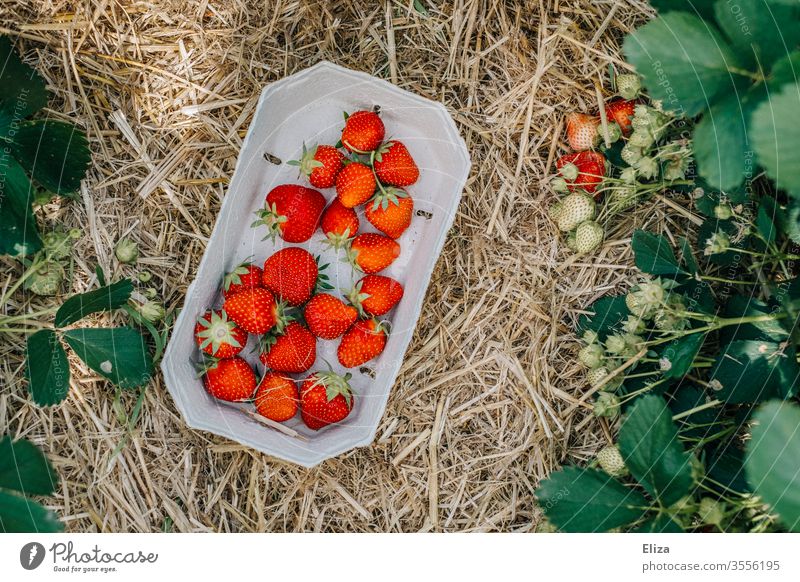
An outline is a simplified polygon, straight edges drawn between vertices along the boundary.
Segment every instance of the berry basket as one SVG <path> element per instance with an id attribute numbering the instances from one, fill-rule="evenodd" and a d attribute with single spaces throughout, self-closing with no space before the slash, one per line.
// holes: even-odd
<path id="1" fill-rule="evenodd" d="M 193 283 L 189 287 L 161 365 L 168 390 L 189 427 L 210 431 L 274 456 L 309 467 L 348 450 L 372 442 L 417 322 L 431 274 L 453 221 L 470 168 L 467 149 L 446 109 L 440 104 L 400 89 L 388 82 L 326 62 L 321 63 L 267 86 L 262 92 L 219 215 Z M 402 249 L 400 257 L 382 273 L 399 281 L 405 288 L 404 297 L 396 307 L 382 318 L 391 321 L 391 331 L 385 350 L 378 358 L 350 371 L 355 400 L 353 411 L 343 422 L 313 432 L 296 417 L 281 430 L 266 425 L 246 413 L 247 405 L 221 402 L 208 395 L 195 369 L 200 357 L 192 332 L 196 321 L 208 308 L 221 306 L 219 287 L 224 274 L 249 257 L 258 266 L 271 254 L 289 245 L 279 238 L 265 241 L 266 228 L 250 228 L 256 210 L 263 206 L 266 193 L 281 183 L 303 183 L 296 168 L 285 162 L 301 157 L 303 144 L 337 143 L 343 124 L 343 112 L 379 108 L 388 136 L 404 141 L 420 168 L 420 179 L 408 189 L 416 204 L 411 225 L 398 240 Z M 359 277 L 347 262 L 342 262 L 344 251 L 328 250 L 319 231 L 303 247 L 329 265 L 326 272 L 339 298 Z M 317 348 L 317 359 L 311 371 L 327 369 L 328 364 L 338 373 L 347 372 L 336 361 L 336 342 L 319 342 Z M 252 336 L 242 355 L 262 374 Z M 333 189 L 321 190 L 329 202 L 335 195 Z M 375 232 L 365 220 L 361 232 Z"/>

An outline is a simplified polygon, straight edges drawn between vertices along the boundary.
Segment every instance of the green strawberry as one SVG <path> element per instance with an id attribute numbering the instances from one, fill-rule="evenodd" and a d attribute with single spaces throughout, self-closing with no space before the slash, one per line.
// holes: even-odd
<path id="1" fill-rule="evenodd" d="M 612 477 L 619 478 L 626 476 L 628 474 L 628 470 L 618 449 L 615 445 L 608 445 L 599 451 L 596 457 L 600 468 Z"/>
<path id="2" fill-rule="evenodd" d="M 623 99 L 630 100 L 637 98 L 641 89 L 641 82 L 637 74 L 622 74 L 616 76 L 616 86 L 617 92 Z"/>
<path id="3" fill-rule="evenodd" d="M 564 198 L 562 202 L 562 210 L 557 222 L 560 230 L 564 232 L 570 231 L 577 227 L 580 223 L 594 218 L 596 205 L 594 199 L 589 195 L 584 193 L 576 192 Z"/>
<path id="4" fill-rule="evenodd" d="M 700 501 L 698 509 L 698 514 L 703 523 L 720 526 L 725 516 L 726 509 L 724 502 L 708 497 L 703 497 Z"/>
<path id="5" fill-rule="evenodd" d="M 576 230 L 576 249 L 578 253 L 582 254 L 591 252 L 597 249 L 602 243 L 604 236 L 604 229 L 596 222 L 588 220 L 579 224 Z"/>
<path id="6" fill-rule="evenodd" d="M 620 402 L 617 396 L 609 392 L 600 392 L 594 404 L 593 411 L 596 416 L 601 417 L 612 418 L 616 417 L 619 413 Z"/>
<path id="7" fill-rule="evenodd" d="M 604 349 L 598 344 L 591 344 L 583 347 L 578 354 L 578 360 L 588 368 L 592 369 L 600 367 L 603 363 L 604 355 Z"/>

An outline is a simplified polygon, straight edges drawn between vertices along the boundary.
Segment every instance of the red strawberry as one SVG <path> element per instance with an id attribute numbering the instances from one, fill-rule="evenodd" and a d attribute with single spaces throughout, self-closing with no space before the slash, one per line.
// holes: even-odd
<path id="1" fill-rule="evenodd" d="M 348 416 L 353 407 L 354 397 L 349 383 L 350 373 L 341 376 L 332 372 L 324 372 L 318 371 L 309 376 L 303 383 L 300 389 L 300 396 L 301 418 L 308 427 L 314 430 L 318 430 L 323 427 L 340 421 Z"/>
<path id="2" fill-rule="evenodd" d="M 376 182 L 371 168 L 359 162 L 353 162 L 345 166 L 339 173 L 336 179 L 336 191 L 338 199 L 343 206 L 347 208 L 352 208 L 361 204 L 370 198 L 374 194 L 376 186 Z"/>
<path id="3" fill-rule="evenodd" d="M 625 136 L 630 132 L 636 103 L 635 100 L 616 99 L 610 102 L 605 105 L 606 117 L 609 122 L 616 122 Z"/>
<path id="4" fill-rule="evenodd" d="M 342 247 L 359 232 L 359 219 L 354 209 L 344 207 L 336 197 L 326 209 L 322 215 L 321 228 L 327 237 L 327 241 L 332 247 L 337 249 Z"/>
<path id="5" fill-rule="evenodd" d="M 566 126 L 568 143 L 574 151 L 582 151 L 590 149 L 594 147 L 598 140 L 597 128 L 599 124 L 599 119 L 595 116 L 591 116 L 579 113 L 569 113 L 566 118 Z"/>
<path id="6" fill-rule="evenodd" d="M 349 294 L 349 298 L 352 304 L 358 308 L 361 313 L 373 316 L 383 315 L 389 311 L 402 299 L 404 291 L 400 283 L 391 278 L 379 275 L 367 275 L 359 280 Z"/>
<path id="7" fill-rule="evenodd" d="M 285 241 L 293 243 L 305 242 L 310 238 L 318 226 L 322 211 L 325 206 L 325 199 L 320 192 L 298 185 L 285 184 L 278 186 L 269 192 L 266 198 L 265 208 L 256 212 L 258 219 L 252 224 L 252 228 L 264 224 L 269 228 L 267 237 L 274 239 L 279 233 Z"/>
<path id="8" fill-rule="evenodd" d="M 419 169 L 404 144 L 398 141 L 391 141 L 382 145 L 375 154 L 373 164 L 378 179 L 385 184 L 397 186 L 407 186 L 416 182 L 419 176 Z"/>
<path id="9" fill-rule="evenodd" d="M 259 358 L 263 364 L 274 371 L 290 373 L 301 373 L 307 371 L 314 364 L 316 357 L 316 338 L 307 328 L 297 322 L 290 322 L 282 335 L 266 335 L 261 344 L 262 351 Z"/>
<path id="10" fill-rule="evenodd" d="M 328 294 L 317 294 L 306 304 L 304 312 L 306 323 L 313 334 L 319 338 L 331 340 L 340 336 L 356 321 L 358 314 L 356 308 L 347 305 L 337 298 Z"/>
<path id="11" fill-rule="evenodd" d="M 306 302 L 311 296 L 316 285 L 318 278 L 327 279 L 324 275 L 320 277 L 317 263 L 313 256 L 305 249 L 298 247 L 287 247 L 275 253 L 265 261 L 263 272 L 263 285 L 281 299 L 293 306 L 298 306 Z"/>
<path id="12" fill-rule="evenodd" d="M 203 316 L 199 318 L 194 330 L 196 341 L 202 351 L 216 358 L 230 358 L 241 352 L 247 342 L 248 336 L 246 331 L 236 326 L 234 322 L 229 320 L 226 312 L 221 310 L 209 310 Z"/>
<path id="13" fill-rule="evenodd" d="M 387 340 L 387 335 L 383 325 L 374 319 L 358 320 L 344 335 L 337 349 L 337 356 L 341 365 L 347 368 L 357 367 L 378 356 L 385 348 Z"/>
<path id="14" fill-rule="evenodd" d="M 223 305 L 223 309 L 234 322 L 244 330 L 254 334 L 264 334 L 274 327 L 282 328 L 284 319 L 278 305 L 269 290 L 261 288 L 255 288 L 242 291 L 226 299 Z"/>
<path id="15" fill-rule="evenodd" d="M 373 233 L 366 233 L 358 236 L 351 241 L 347 253 L 349 262 L 355 267 L 366 273 L 370 274 L 378 272 L 389 266 L 400 254 L 400 245 L 395 241 L 385 236 Z"/>
<path id="16" fill-rule="evenodd" d="M 398 239 L 411 223 L 414 205 L 413 201 L 405 190 L 390 187 L 385 189 L 381 188 L 377 194 L 365 206 L 365 215 L 368 221 L 377 229 L 393 239 Z"/>
<path id="17" fill-rule="evenodd" d="M 244 262 L 236 267 L 234 270 L 226 274 L 223 280 L 223 296 L 226 298 L 238 292 L 248 288 L 259 287 L 262 285 L 262 272 L 260 268 L 248 262 Z"/>
<path id="18" fill-rule="evenodd" d="M 603 179 L 605 175 L 605 157 L 600 152 L 584 151 L 565 155 L 557 160 L 556 165 L 560 172 L 567 180 L 569 189 L 574 190 L 579 187 L 591 194 L 596 190 L 597 186 Z M 572 164 L 579 170 L 576 179 L 571 181 L 563 174 L 567 173 L 564 168 L 568 164 Z"/>
<path id="19" fill-rule="evenodd" d="M 288 165 L 299 166 L 301 173 L 309 177 L 309 181 L 311 185 L 317 188 L 329 188 L 334 186 L 336 176 L 341 169 L 345 158 L 344 154 L 335 147 L 327 145 L 321 145 L 317 146 L 311 150 L 307 150 L 303 143 L 303 153 L 300 160 L 293 160 L 288 162 Z"/>
<path id="20" fill-rule="evenodd" d="M 341 142 L 347 150 L 359 153 L 364 153 L 372 151 L 376 149 L 384 139 L 385 131 L 385 127 L 378 114 L 370 111 L 357 111 L 346 118 L 345 126 L 342 132 Z"/>
<path id="21" fill-rule="evenodd" d="M 246 361 L 239 357 L 235 357 L 228 359 L 223 359 L 214 363 L 213 367 L 205 371 L 204 383 L 208 392 L 216 398 L 227 401 L 238 401 L 250 398 L 256 388 L 256 380 L 254 372 Z"/>
<path id="22" fill-rule="evenodd" d="M 254 400 L 256 410 L 260 415 L 277 422 L 284 422 L 294 417 L 297 412 L 299 398 L 297 386 L 293 380 L 280 374 L 268 372 L 262 379 L 258 386 Z"/>

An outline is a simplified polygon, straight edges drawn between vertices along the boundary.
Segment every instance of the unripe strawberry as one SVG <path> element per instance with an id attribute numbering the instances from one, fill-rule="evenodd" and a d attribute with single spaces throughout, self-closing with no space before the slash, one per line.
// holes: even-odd
<path id="1" fill-rule="evenodd" d="M 620 453 L 618 448 L 614 445 L 608 445 L 599 451 L 596 458 L 601 469 L 611 476 L 617 478 L 625 477 L 629 472 Z"/>
<path id="2" fill-rule="evenodd" d="M 57 294 L 65 276 L 64 270 L 60 263 L 56 261 L 46 261 L 40 265 L 32 275 L 25 279 L 24 284 L 24 288 L 37 295 L 44 296 L 51 296 Z"/>
<path id="3" fill-rule="evenodd" d="M 565 178 L 561 176 L 557 176 L 552 179 L 550 183 L 552 189 L 557 193 L 566 193 L 570 190 L 567 182 Z"/>
<path id="4" fill-rule="evenodd" d="M 646 156 L 638 160 L 634 165 L 639 175 L 646 179 L 652 179 L 658 174 L 659 168 L 658 164 L 654 158 Z"/>
<path id="5" fill-rule="evenodd" d="M 714 207 L 713 213 L 715 217 L 720 220 L 728 220 L 733 216 L 733 212 L 731 206 L 727 204 L 721 204 Z"/>
<path id="6" fill-rule="evenodd" d="M 577 252 L 577 247 L 575 233 L 574 231 L 569 233 L 566 239 L 566 245 L 568 249 L 574 252 Z"/>
<path id="7" fill-rule="evenodd" d="M 616 122 L 612 122 L 607 125 L 609 140 L 610 143 L 614 143 L 621 139 L 622 135 L 622 131 L 620 127 Z"/>
<path id="8" fill-rule="evenodd" d="M 641 147 L 633 146 L 630 141 L 621 149 L 620 155 L 624 162 L 632 166 L 643 156 L 643 152 Z"/>
<path id="9" fill-rule="evenodd" d="M 136 263 L 139 254 L 138 245 L 135 241 L 127 238 L 124 238 L 119 240 L 115 248 L 115 255 L 119 262 L 129 264 Z"/>
<path id="10" fill-rule="evenodd" d="M 619 413 L 620 402 L 617 396 L 609 392 L 600 392 L 594 404 L 593 411 L 595 415 L 599 417 L 612 418 L 616 417 Z"/>
<path id="11" fill-rule="evenodd" d="M 626 347 L 626 343 L 624 337 L 621 335 L 614 334 L 608 336 L 605 342 L 605 348 L 608 353 L 616 355 L 620 354 L 624 351 Z"/>
<path id="12" fill-rule="evenodd" d="M 694 513 L 695 505 L 694 498 L 690 495 L 686 495 L 667 508 L 671 514 L 688 515 Z"/>
<path id="13" fill-rule="evenodd" d="M 550 218 L 555 222 L 557 221 L 559 217 L 562 213 L 563 208 L 563 204 L 561 202 L 557 202 L 549 207 L 548 212 Z"/>
<path id="14" fill-rule="evenodd" d="M 720 526 L 724 519 L 726 510 L 725 503 L 710 497 L 703 497 L 700 501 L 698 509 L 698 515 L 703 523 L 713 525 Z"/>
<path id="15" fill-rule="evenodd" d="M 724 231 L 719 231 L 712 234 L 712 236 L 707 239 L 705 243 L 704 254 L 707 256 L 726 252 L 730 247 L 730 238 Z"/>
<path id="16" fill-rule="evenodd" d="M 586 380 L 590 387 L 594 387 L 598 386 L 603 378 L 608 375 L 609 372 L 607 368 L 602 366 L 600 367 L 594 368 L 589 371 L 586 376 Z"/>
<path id="17" fill-rule="evenodd" d="M 604 359 L 604 349 L 598 344 L 591 344 L 583 347 L 578 354 L 578 360 L 588 368 L 592 369 L 600 367 L 603 363 Z"/>
<path id="18" fill-rule="evenodd" d="M 621 212 L 635 206 L 637 199 L 637 194 L 635 188 L 631 187 L 627 188 L 614 189 L 607 197 L 607 203 L 610 209 L 614 212 Z M 626 168 L 626 170 L 631 170 L 635 172 L 635 168 Z"/>
<path id="19" fill-rule="evenodd" d="M 637 173 L 635 168 L 631 166 L 623 169 L 620 173 L 620 179 L 628 184 L 632 184 L 636 181 Z"/>
<path id="20" fill-rule="evenodd" d="M 641 82 L 637 74 L 622 74 L 616 76 L 616 86 L 617 92 L 623 99 L 630 100 L 638 98 L 641 88 Z"/>
<path id="21" fill-rule="evenodd" d="M 597 249 L 602 243 L 604 236 L 604 229 L 596 222 L 588 220 L 578 225 L 576 232 L 576 249 L 578 253 L 582 254 L 591 252 Z"/>
<path id="22" fill-rule="evenodd" d="M 584 193 L 576 192 L 564 198 L 562 202 L 562 211 L 558 219 L 558 227 L 561 231 L 566 232 L 570 231 L 577 227 L 580 223 L 594 218 L 596 205 L 594 199 L 590 196 Z"/>
<path id="23" fill-rule="evenodd" d="M 562 166 L 559 171 L 564 179 L 568 182 L 575 182 L 580 172 L 576 164 L 570 162 Z"/>

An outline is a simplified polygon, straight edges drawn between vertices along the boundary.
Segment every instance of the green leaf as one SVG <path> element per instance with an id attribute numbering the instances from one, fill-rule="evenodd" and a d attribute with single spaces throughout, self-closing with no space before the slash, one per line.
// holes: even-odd
<path id="1" fill-rule="evenodd" d="M 760 206 L 756 218 L 756 226 L 760 235 L 762 236 L 767 243 L 771 243 L 775 241 L 776 237 L 776 227 L 771 216 L 769 215 L 767 210 L 764 206 Z"/>
<path id="2" fill-rule="evenodd" d="M 0 489 L 11 489 L 29 495 L 48 495 L 53 492 L 58 482 L 58 478 L 47 459 L 37 446 L 26 440 L 12 441 L 10 435 L 0 439 Z"/>
<path id="3" fill-rule="evenodd" d="M 789 337 L 788 332 L 782 327 L 780 319 L 767 319 L 767 320 L 732 326 L 724 327 L 720 332 L 720 338 L 723 343 L 728 343 L 738 340 L 754 340 L 771 341 L 779 343 Z M 729 298 L 724 309 L 724 317 L 731 318 L 761 316 L 769 314 L 773 309 L 763 302 L 748 295 L 735 294 Z"/>
<path id="4" fill-rule="evenodd" d="M 681 240 L 681 253 L 683 261 L 686 265 L 688 272 L 693 275 L 699 272 L 699 267 L 693 253 L 688 237 L 683 237 Z"/>
<path id="5" fill-rule="evenodd" d="M 634 252 L 636 266 L 643 272 L 655 275 L 673 275 L 686 273 L 679 265 L 669 242 L 665 237 L 640 230 L 636 230 L 633 235 L 632 242 L 632 248 Z"/>
<path id="6" fill-rule="evenodd" d="M 745 466 L 748 481 L 754 492 L 770 505 L 790 531 L 800 532 L 800 407 L 794 404 L 770 402 L 760 407 L 753 417 L 754 424 L 747 447 Z"/>
<path id="7" fill-rule="evenodd" d="M 701 16 L 705 18 L 712 18 L 714 14 L 713 8 L 714 4 L 714 0 L 651 0 L 650 4 L 661 14 L 672 11 L 684 11 Z"/>
<path id="8" fill-rule="evenodd" d="M 667 346 L 664 350 L 661 355 L 669 361 L 671 365 L 669 369 L 663 372 L 664 377 L 669 378 L 681 378 L 687 374 L 692 364 L 697 353 L 701 347 L 705 339 L 706 335 L 702 333 L 694 333 L 672 341 Z"/>
<path id="9" fill-rule="evenodd" d="M 647 509 L 649 504 L 639 492 L 627 487 L 600 470 L 574 467 L 567 467 L 553 473 L 540 483 L 536 496 L 550 522 L 565 532 L 601 532 L 632 523 L 641 518 Z"/>
<path id="10" fill-rule="evenodd" d="M 37 182 L 54 194 L 63 194 L 73 192 L 79 188 L 80 182 L 86 174 L 90 160 L 90 153 L 85 133 L 72 124 L 48 119 L 30 121 L 22 123 L 11 140 L 11 148 L 12 154 Z"/>
<path id="11" fill-rule="evenodd" d="M 592 330 L 597 332 L 602 341 L 618 327 L 630 314 L 626 304 L 624 295 L 619 296 L 606 296 L 593 303 L 589 309 L 592 311 L 592 315 L 581 315 L 578 322 L 578 330 L 582 332 L 588 330 Z"/>
<path id="12" fill-rule="evenodd" d="M 800 109 L 800 84 L 784 85 L 780 92 L 772 95 L 757 107 L 750 120 L 750 136 L 759 162 L 778 186 L 791 192 L 793 196 L 800 197 L 800 159 L 797 154 L 800 150 L 800 124 L 791 121 Z"/>
<path id="13" fill-rule="evenodd" d="M 783 85 L 797 83 L 800 76 L 800 50 L 796 50 L 786 55 L 774 64 L 769 74 L 768 81 L 769 86 L 772 90 L 779 91 Z"/>
<path id="14" fill-rule="evenodd" d="M 153 361 L 144 337 L 135 329 L 128 326 L 118 328 L 81 328 L 69 330 L 63 334 L 66 341 L 81 359 L 94 371 L 124 389 L 131 389 L 145 384 L 150 380 L 153 369 Z"/>
<path id="15" fill-rule="evenodd" d="M 680 533 L 684 532 L 683 527 L 667 515 L 661 514 L 652 519 L 649 520 L 636 529 L 634 533 Z"/>
<path id="16" fill-rule="evenodd" d="M 734 71 L 741 70 L 742 66 L 732 49 L 714 26 L 687 12 L 669 12 L 641 27 L 625 38 L 623 49 L 628 60 L 642 77 L 651 97 L 662 101 L 666 109 L 680 112 L 692 117 L 703 111 L 720 96 L 734 93 L 742 78 Z"/>
<path id="17" fill-rule="evenodd" d="M 685 452 L 678 438 L 678 433 L 667 405 L 661 397 L 653 395 L 647 395 L 636 400 L 629 410 L 619 432 L 619 449 L 631 473 L 651 495 L 667 506 L 672 504 L 688 493 L 693 483 L 689 453 Z"/>
<path id="18" fill-rule="evenodd" d="M 62 304 L 55 316 L 55 326 L 63 327 L 71 324 L 90 314 L 102 311 L 110 311 L 124 306 L 130 297 L 133 287 L 131 280 L 126 278 L 107 286 L 82 294 L 74 295 Z"/>
<path id="19" fill-rule="evenodd" d="M 42 244 L 31 206 L 34 192 L 29 179 L 22 167 L 12 158 L 7 156 L 0 165 L 0 253 L 14 256 L 21 255 L 30 255 L 42 248 Z"/>
<path id="20" fill-rule="evenodd" d="M 0 94 L 0 137 L 8 135 L 14 121 L 18 122 L 43 108 L 47 103 L 49 96 L 43 80 L 35 70 L 22 62 L 8 37 L 0 36 L 0 86 L 2 90 Z"/>
<path id="21" fill-rule="evenodd" d="M 38 503 L 21 496 L 0 490 L 0 532 L 7 533 L 44 533 L 59 532 L 63 530 L 63 526 L 54 513 L 46 509 Z"/>
<path id="22" fill-rule="evenodd" d="M 765 6 L 764 0 L 717 0 L 715 7 L 716 20 L 738 54 L 751 69 L 756 70 L 760 67 L 767 72 L 776 61 L 785 56 L 788 50 L 795 48 L 800 41 L 800 5 L 775 5 L 771 7 Z"/>
<path id="23" fill-rule="evenodd" d="M 733 93 L 715 102 L 695 127 L 693 135 L 693 146 L 699 173 L 713 188 L 727 191 L 737 187 L 741 184 L 748 173 L 752 173 L 752 151 L 747 138 L 746 126 L 754 107 L 766 93 L 753 93 L 745 98 L 739 94 Z"/>
<path id="24" fill-rule="evenodd" d="M 721 383 L 722 387 L 716 394 L 718 398 L 734 404 L 756 402 L 772 398 L 787 398 L 796 394 L 800 385 L 797 378 L 800 373 L 796 360 L 796 353 L 792 346 L 774 342 L 755 340 L 736 340 L 727 345 L 718 357 L 712 372 L 712 379 Z"/>
<path id="25" fill-rule="evenodd" d="M 48 406 L 58 404 L 64 400 L 69 390 L 70 369 L 66 353 L 56 333 L 51 329 L 42 329 L 28 337 L 26 349 L 26 376 L 28 380 L 28 388 L 34 402 L 40 406 Z"/>

